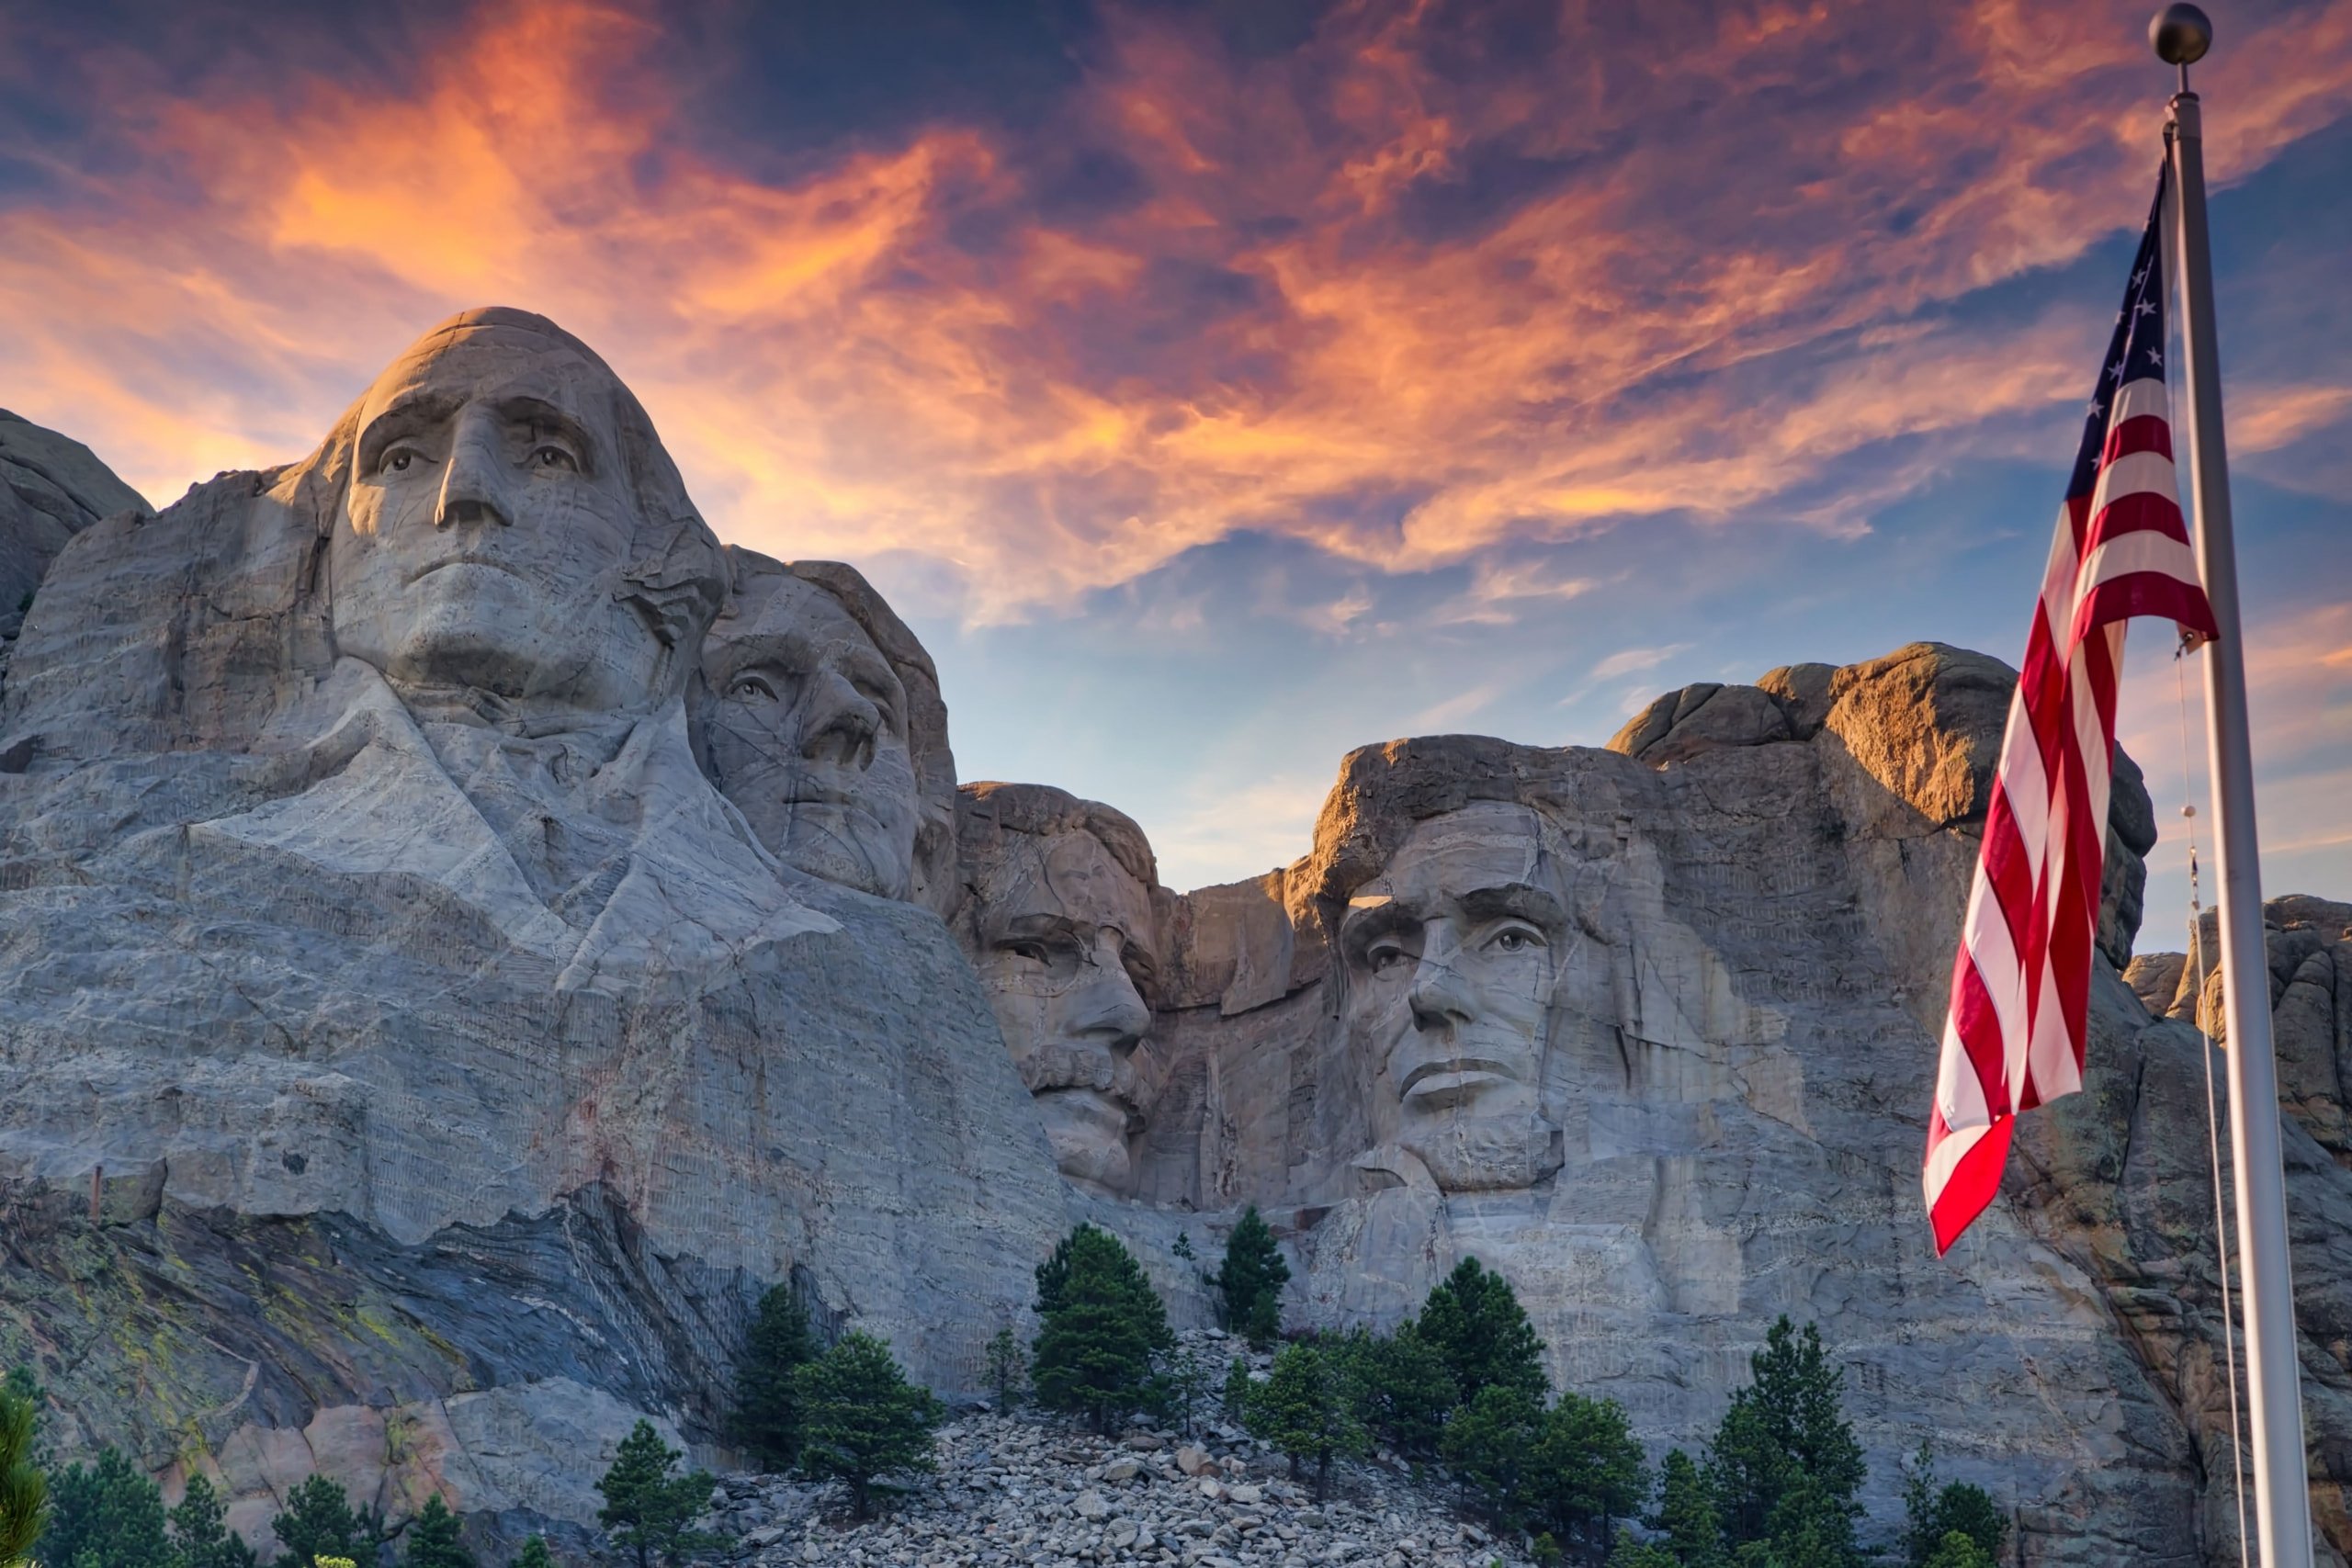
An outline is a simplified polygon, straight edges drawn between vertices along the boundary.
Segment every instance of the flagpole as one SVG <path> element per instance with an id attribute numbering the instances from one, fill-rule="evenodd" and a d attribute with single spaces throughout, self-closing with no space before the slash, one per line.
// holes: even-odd
<path id="1" fill-rule="evenodd" d="M 2263 1568 L 2310 1568 L 2313 1559 L 2264 924 L 2238 587 L 2225 453 L 2202 163 L 2199 99 L 2188 87 L 2188 65 L 2203 57 L 2212 39 L 2210 21 L 2194 5 L 2172 5 L 2151 24 L 2151 39 L 2160 57 L 2179 68 L 2179 90 L 2171 100 L 2167 134 L 2175 188 L 2176 232 L 2197 556 L 2219 636 L 2203 649 L 2209 722 L 2209 756 L 2215 816 L 2222 968 L 2255 1486 L 2256 1537 Z"/>

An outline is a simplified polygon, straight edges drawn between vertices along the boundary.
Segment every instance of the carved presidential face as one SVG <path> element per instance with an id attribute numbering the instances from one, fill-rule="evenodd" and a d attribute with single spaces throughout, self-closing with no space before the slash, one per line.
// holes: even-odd
<path id="1" fill-rule="evenodd" d="M 1542 853 L 1541 821 L 1522 806 L 1484 803 L 1419 824 L 1377 879 L 1354 893 L 1341 925 L 1347 1038 L 1373 1074 L 1375 1129 L 1420 1157 L 1443 1190 L 1522 1187 L 1550 1169 L 1551 1133 L 1539 1106 L 1549 1015 L 1569 919 L 1569 899 L 1553 858 Z"/>
<path id="2" fill-rule="evenodd" d="M 1143 996 L 1152 982 L 1150 893 L 1090 832 L 1069 831 L 1045 835 L 1010 834 L 975 876 L 977 905 L 967 937 L 975 964 L 1014 1061 L 1041 1111 L 1057 1166 L 1071 1179 L 1116 1193 L 1129 1185 L 1129 1138 L 1140 1129 L 1156 1089 L 1151 1065 L 1140 1049 L 1152 1018 Z"/>
<path id="3" fill-rule="evenodd" d="M 909 739 L 909 697 L 895 671 L 867 634 L 825 589 L 786 572 L 757 576 L 705 639 L 699 716 L 707 756 L 718 783 L 767 847 L 785 862 L 812 875 L 893 899 L 910 897 L 922 800 Z"/>
<path id="4" fill-rule="evenodd" d="M 669 650 L 623 590 L 643 518 L 624 468 L 612 412 L 617 384 L 605 368 L 564 341 L 509 325 L 474 325 L 432 333 L 379 378 L 360 404 L 350 484 L 330 546 L 331 612 L 338 649 L 374 665 L 413 701 L 447 695 L 455 705 L 516 711 L 604 711 L 641 706 L 660 689 Z"/>

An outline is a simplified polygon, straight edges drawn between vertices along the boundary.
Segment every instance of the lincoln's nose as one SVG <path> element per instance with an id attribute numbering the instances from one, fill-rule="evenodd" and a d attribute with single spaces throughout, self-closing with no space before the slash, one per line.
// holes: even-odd
<path id="1" fill-rule="evenodd" d="M 1428 952 L 1419 962 L 1408 997 L 1416 1028 L 1424 1032 L 1440 1032 L 1474 1021 L 1476 1009 L 1453 960 L 1457 950 L 1450 949 Z"/>
<path id="2" fill-rule="evenodd" d="M 435 517 L 436 527 L 493 524 L 511 526 L 512 517 L 501 501 L 503 461 L 485 433 L 461 427 L 445 473 Z"/>

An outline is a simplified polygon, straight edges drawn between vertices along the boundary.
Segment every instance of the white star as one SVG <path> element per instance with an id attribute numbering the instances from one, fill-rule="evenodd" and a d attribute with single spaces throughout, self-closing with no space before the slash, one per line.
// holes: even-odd
<path id="1" fill-rule="evenodd" d="M 2136 313 L 2143 315 L 2155 314 L 2156 307 L 2153 301 L 2143 299 L 2136 305 Z"/>
<path id="2" fill-rule="evenodd" d="M 2089 418 L 2096 419 L 2100 416 L 2103 411 L 2101 403 L 2096 400 L 2092 400 L 2086 406 L 2086 412 Z"/>
<path id="3" fill-rule="evenodd" d="M 2155 348 L 2152 347 L 2144 351 L 2151 366 L 2161 367 L 2163 363 L 2161 355 Z"/>
<path id="4" fill-rule="evenodd" d="M 2132 281 L 2134 288 L 2143 284 L 2148 276 L 2149 268 L 2143 268 L 2133 274 Z"/>
<path id="5" fill-rule="evenodd" d="M 2109 367 L 2106 373 L 2109 379 L 2120 379 L 2126 367 L 2126 362 L 2120 360 L 2114 365 Z"/>

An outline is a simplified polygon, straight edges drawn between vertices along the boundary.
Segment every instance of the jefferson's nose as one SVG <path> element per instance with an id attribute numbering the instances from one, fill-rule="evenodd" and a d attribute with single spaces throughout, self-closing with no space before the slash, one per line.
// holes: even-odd
<path id="1" fill-rule="evenodd" d="M 881 727 L 881 712 L 838 672 L 828 671 L 814 683 L 804 719 L 802 755 L 811 761 L 864 770 L 870 766 L 875 753 L 875 740 Z"/>
<path id="2" fill-rule="evenodd" d="M 1417 1030 L 1432 1032 L 1451 1029 L 1475 1021 L 1476 1007 L 1455 964 L 1458 945 L 1433 936 L 1418 964 L 1408 994 L 1408 1001 Z"/>
<path id="3" fill-rule="evenodd" d="M 435 527 L 447 528 L 454 525 L 474 525 L 493 523 L 511 526 L 512 515 L 503 501 L 505 465 L 491 432 L 463 422 L 456 435 L 438 499 L 435 515 Z"/>

